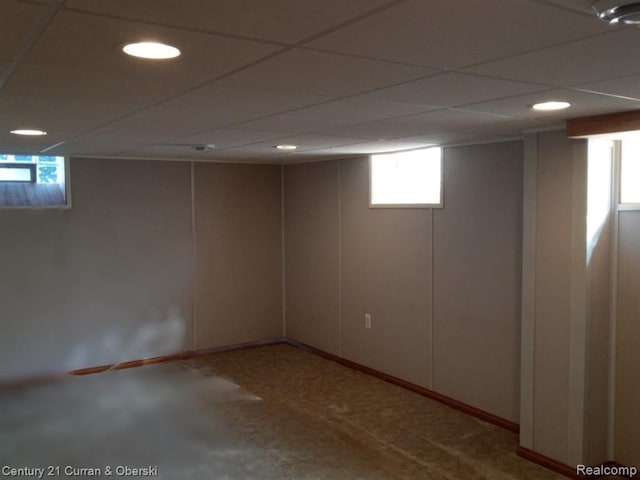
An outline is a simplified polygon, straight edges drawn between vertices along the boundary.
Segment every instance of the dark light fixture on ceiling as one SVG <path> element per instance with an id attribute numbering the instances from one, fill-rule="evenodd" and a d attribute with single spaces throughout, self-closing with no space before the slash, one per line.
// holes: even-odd
<path id="1" fill-rule="evenodd" d="M 197 152 L 203 152 L 210 151 L 215 149 L 215 145 L 213 144 L 195 144 L 193 145 L 189 145 L 189 148 Z"/>
<path id="2" fill-rule="evenodd" d="M 598 0 L 593 4 L 592 8 L 600 19 L 611 24 L 636 25 L 640 24 L 640 1 L 636 0 Z"/>

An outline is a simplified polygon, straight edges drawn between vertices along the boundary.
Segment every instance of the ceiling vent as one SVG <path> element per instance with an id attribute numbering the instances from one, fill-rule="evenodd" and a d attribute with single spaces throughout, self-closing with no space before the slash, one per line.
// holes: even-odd
<path id="1" fill-rule="evenodd" d="M 636 25 L 640 24 L 640 1 L 636 0 L 598 0 L 593 4 L 592 8 L 601 20 L 605 21 L 611 24 L 615 24 Z"/>

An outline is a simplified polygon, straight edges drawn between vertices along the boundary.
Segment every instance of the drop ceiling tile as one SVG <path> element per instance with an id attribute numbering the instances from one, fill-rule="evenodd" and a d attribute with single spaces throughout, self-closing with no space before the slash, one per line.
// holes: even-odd
<path id="1" fill-rule="evenodd" d="M 595 0 L 537 0 L 541 3 L 544 3 L 558 6 L 570 9 L 590 15 L 593 15 L 594 13 L 592 6 Z"/>
<path id="2" fill-rule="evenodd" d="M 239 88 L 213 84 L 209 84 L 180 96 L 166 103 L 168 107 L 177 108 L 210 109 L 245 112 L 267 115 L 285 111 L 327 101 L 332 98 L 325 96 L 246 88 Z"/>
<path id="3" fill-rule="evenodd" d="M 421 135 L 399 139 L 399 141 L 414 142 L 425 142 L 437 145 L 468 144 L 469 143 L 482 143 L 494 141 L 500 141 L 509 140 L 508 136 L 504 135 L 485 133 L 486 134 L 481 133 L 454 131 L 439 131 Z"/>
<path id="4" fill-rule="evenodd" d="M 226 148 L 249 144 L 260 143 L 269 140 L 283 138 L 291 135 L 290 133 L 284 132 L 256 130 L 226 129 L 222 128 L 205 132 L 195 135 L 178 138 L 174 141 L 186 144 L 214 144 L 218 148 Z"/>
<path id="5" fill-rule="evenodd" d="M 53 144 L 63 141 L 65 137 L 60 134 L 50 134 L 43 137 L 23 137 L 10 134 L 8 129 L 4 128 L 0 130 L 0 152 L 5 153 L 23 153 L 34 154 L 39 152 Z"/>
<path id="6" fill-rule="evenodd" d="M 571 90 L 556 89 L 498 100 L 464 106 L 465 110 L 486 113 L 505 115 L 521 118 L 536 119 L 550 121 L 558 121 L 582 115 L 588 115 L 610 111 L 618 111 L 638 107 L 638 102 L 631 100 L 592 94 Z M 527 107 L 532 104 L 551 100 L 565 100 L 572 103 L 572 107 L 566 110 L 551 112 L 538 112 Z"/>
<path id="7" fill-rule="evenodd" d="M 282 131 L 293 133 L 308 133 L 331 128 L 335 128 L 339 129 L 348 125 L 348 122 L 327 119 L 297 116 L 290 114 L 280 114 L 243 123 L 236 126 L 234 128 L 253 130 Z"/>
<path id="8" fill-rule="evenodd" d="M 429 105 L 443 107 L 449 107 L 496 98 L 500 98 L 534 91 L 545 90 L 544 86 L 527 83 L 502 80 L 473 75 L 454 73 L 446 73 L 378 90 L 362 96 L 363 98 L 408 104 Z"/>
<path id="9" fill-rule="evenodd" d="M 230 1 L 226 0 L 108 0 L 66 0 L 67 7 L 132 19 L 205 31 L 217 32 L 283 42 L 294 42 L 318 33 L 356 16 L 361 15 L 388 2 L 388 0 L 319 0 L 239 0 Z"/>
<path id="10" fill-rule="evenodd" d="M 425 128 L 418 124 L 403 123 L 395 120 L 381 120 L 383 121 L 370 122 L 354 125 L 349 125 L 338 128 L 331 128 L 315 132 L 319 134 L 341 136 L 371 140 L 389 140 L 424 133 Z"/>
<path id="11" fill-rule="evenodd" d="M 216 128 L 246 120 L 254 117 L 251 113 L 233 112 L 181 109 L 171 109 L 163 106 L 159 106 L 136 113 L 99 129 L 104 135 L 119 135 L 123 134 L 148 135 L 153 138 L 159 138 L 167 141 L 171 139 L 196 134 Z"/>
<path id="12" fill-rule="evenodd" d="M 637 60 L 637 49 L 629 47 L 640 44 L 640 28 L 621 28 L 606 34 L 553 47 L 473 67 L 465 71 L 513 80 L 528 81 L 562 87 L 626 75 L 640 73 L 640 64 Z"/>
<path id="13" fill-rule="evenodd" d="M 160 82 L 179 77 L 187 83 L 196 84 L 209 80 L 276 51 L 277 47 L 263 43 L 208 34 L 189 32 L 182 30 L 107 18 L 63 10 L 57 15 L 25 59 L 27 64 L 58 67 L 97 72 L 128 74 L 133 82 L 146 79 L 147 83 Z M 120 49 L 124 43 L 150 38 L 174 45 L 182 50 L 182 56 L 166 61 L 147 61 L 126 55 Z"/>
<path id="14" fill-rule="evenodd" d="M 342 154 L 333 152 L 326 150 L 322 151 L 315 151 L 300 153 L 288 156 L 276 157 L 280 164 L 286 165 L 290 164 L 294 164 L 316 162 L 360 156 L 357 154 Z"/>
<path id="15" fill-rule="evenodd" d="M 435 73 L 433 69 L 402 65 L 307 50 L 293 49 L 245 69 L 222 79 L 218 83 L 229 86 L 265 89 L 340 97 L 359 93 L 428 75 Z"/>
<path id="16" fill-rule="evenodd" d="M 640 100 L 640 75 L 633 75 L 602 81 L 576 85 L 575 89 L 583 90 L 587 92 L 626 97 L 633 99 Z"/>
<path id="17" fill-rule="evenodd" d="M 359 123 L 384 119 L 418 113 L 436 108 L 425 105 L 414 105 L 381 101 L 365 100 L 360 100 L 361 96 L 356 99 L 352 98 L 333 101 L 295 111 L 296 116 L 312 117 L 340 121 L 345 121 L 351 123 Z"/>
<path id="18" fill-rule="evenodd" d="M 180 146 L 172 145 L 153 145 L 145 147 L 126 151 L 119 154 L 119 156 L 123 156 L 141 158 L 160 158 L 183 159 L 187 159 L 195 154 L 195 152 L 185 145 Z"/>
<path id="19" fill-rule="evenodd" d="M 99 131 L 94 131 L 74 138 L 70 138 L 64 142 L 58 145 L 51 143 L 52 148 L 46 151 L 50 155 L 116 155 L 123 152 L 143 147 L 147 145 L 152 144 L 160 139 L 152 136 L 139 136 L 134 134 L 124 135 L 106 135 Z"/>
<path id="20" fill-rule="evenodd" d="M 269 145 L 252 146 L 254 145 L 242 148 L 217 149 L 212 151 L 199 153 L 191 157 L 194 160 L 230 161 L 243 163 L 248 162 L 280 163 L 274 158 L 280 155 Z"/>
<path id="21" fill-rule="evenodd" d="M 401 125 L 414 125 L 419 126 L 425 131 L 429 131 L 445 129 L 454 129 L 498 122 L 510 119 L 503 115 L 498 115 L 490 113 L 481 113 L 474 111 L 449 109 L 435 111 L 403 117 L 392 120 Z"/>
<path id="22" fill-rule="evenodd" d="M 460 129 L 462 132 L 473 133 L 488 135 L 515 136 L 521 136 L 526 130 L 534 130 L 545 129 L 556 126 L 561 129 L 565 121 L 557 122 L 553 119 L 522 119 L 520 120 L 512 120 L 472 126 Z"/>
<path id="23" fill-rule="evenodd" d="M 304 135 L 301 135 L 279 138 L 276 144 L 292 144 L 298 147 L 295 151 L 296 153 L 325 148 L 331 148 L 353 144 L 361 143 L 363 139 L 323 135 L 308 134 Z M 274 148 L 274 142 L 264 142 L 255 146 L 264 146 L 270 148 Z M 276 151 L 276 153 L 282 153 L 284 152 Z"/>
<path id="24" fill-rule="evenodd" d="M 390 141 L 386 140 L 382 141 L 367 142 L 363 143 L 337 147 L 328 149 L 320 149 L 311 153 L 319 155 L 324 154 L 338 155 L 341 154 L 371 154 L 393 152 L 434 146 L 435 144 L 421 141 L 413 141 L 403 140 Z"/>
<path id="25" fill-rule="evenodd" d="M 62 131 L 69 132 L 86 130 L 106 123 L 134 111 L 137 106 L 122 104 L 116 104 L 37 97 L 4 95 L 0 95 L 0 122 L 8 124 L 13 128 L 25 128 L 30 125 L 34 128 L 38 128 L 49 132 Z"/>
<path id="26" fill-rule="evenodd" d="M 193 83 L 187 78 L 165 78 L 159 81 L 141 75 L 121 73 L 106 73 L 54 67 L 30 65 L 23 64 L 16 71 L 2 91 L 6 94 L 28 96 L 35 96 L 91 102 L 96 101 L 107 103 L 116 103 L 136 105 L 146 105 L 153 104 L 177 94 L 190 87 Z"/>
<path id="27" fill-rule="evenodd" d="M 0 3 L 0 19 L 2 19 L 2 28 L 0 28 L 0 58 L 7 60 L 13 60 L 25 46 L 25 43 L 29 34 L 36 26 L 40 18 L 47 10 L 46 6 L 10 0 L 5 0 Z"/>
<path id="28" fill-rule="evenodd" d="M 589 36 L 606 31 L 607 26 L 595 18 L 529 0 L 436 0 L 410 0 L 310 42 L 308 45 L 325 50 L 366 56 L 380 59 L 448 69 L 457 68 Z"/>

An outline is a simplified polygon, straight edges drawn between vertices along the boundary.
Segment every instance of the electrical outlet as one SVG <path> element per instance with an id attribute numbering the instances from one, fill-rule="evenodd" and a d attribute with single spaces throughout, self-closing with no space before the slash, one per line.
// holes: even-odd
<path id="1" fill-rule="evenodd" d="M 365 327 L 366 329 L 370 329 L 372 328 L 371 319 L 371 314 L 367 313 L 365 313 Z"/>

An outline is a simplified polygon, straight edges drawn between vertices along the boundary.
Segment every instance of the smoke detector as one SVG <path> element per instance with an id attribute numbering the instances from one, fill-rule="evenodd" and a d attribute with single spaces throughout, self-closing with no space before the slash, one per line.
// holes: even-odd
<path id="1" fill-rule="evenodd" d="M 598 0 L 593 4 L 592 8 L 601 20 L 605 21 L 611 24 L 615 24 L 636 25 L 640 24 L 640 1 L 636 0 Z"/>
<path id="2" fill-rule="evenodd" d="M 216 145 L 212 144 L 196 144 L 194 145 L 190 145 L 189 148 L 197 152 L 201 152 L 210 151 L 214 149 Z"/>

